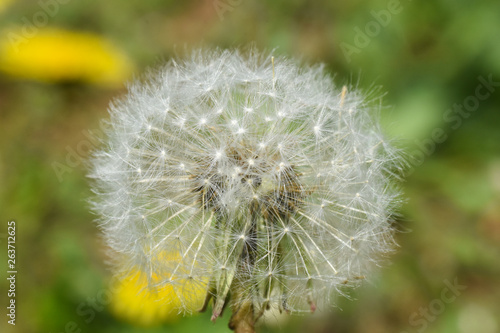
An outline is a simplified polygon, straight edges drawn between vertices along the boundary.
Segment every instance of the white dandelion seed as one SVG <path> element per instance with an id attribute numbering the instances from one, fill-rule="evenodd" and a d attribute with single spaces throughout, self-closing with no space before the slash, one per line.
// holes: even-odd
<path id="1" fill-rule="evenodd" d="M 238 332 L 252 327 L 266 310 L 273 308 L 288 312 L 313 311 L 330 303 L 330 296 L 347 284 L 352 285 L 365 276 L 372 265 L 393 246 L 391 217 L 398 202 L 398 192 L 393 185 L 395 171 L 399 166 L 399 154 L 382 135 L 367 102 L 360 92 L 336 88 L 321 67 L 300 67 L 290 60 L 251 52 L 248 56 L 236 51 L 198 51 L 188 60 L 171 62 L 150 76 L 147 81 L 133 84 L 125 98 L 111 105 L 111 128 L 104 148 L 94 154 L 92 176 L 95 180 L 94 210 L 100 215 L 99 224 L 121 270 L 126 271 L 138 266 L 148 276 L 155 276 L 156 286 L 169 285 L 183 304 L 192 304 L 190 286 L 207 291 L 198 308 L 204 310 L 212 300 L 212 318 L 216 319 L 228 304 L 234 312 L 229 325 Z"/>

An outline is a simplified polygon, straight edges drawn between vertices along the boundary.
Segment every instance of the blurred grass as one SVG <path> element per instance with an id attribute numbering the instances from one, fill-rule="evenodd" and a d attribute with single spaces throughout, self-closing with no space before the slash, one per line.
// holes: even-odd
<path id="1" fill-rule="evenodd" d="M 387 1 L 355 1 L 349 2 L 290 0 L 260 2 L 244 1 L 219 15 L 212 1 L 106 1 L 88 0 L 56 5 L 44 26 L 37 29 L 36 35 L 48 27 L 99 36 L 132 62 L 137 76 L 147 68 L 194 47 L 236 47 L 254 43 L 258 47 L 301 58 L 308 62 L 324 62 L 336 78 L 337 84 L 352 83 L 365 90 L 381 84 L 386 107 L 382 113 L 383 125 L 411 154 L 418 155 L 421 145 L 437 127 L 446 133 L 448 140 L 436 145 L 433 153 L 411 167 L 404 188 L 407 200 L 398 223 L 400 249 L 370 282 L 349 294 L 353 300 L 338 298 L 336 311 L 291 319 L 280 326 L 286 332 L 416 332 L 421 326 L 411 322 L 411 316 L 440 298 L 446 282 L 456 280 L 468 288 L 426 324 L 425 332 L 499 332 L 500 298 L 500 123 L 500 94 L 495 90 L 456 130 L 442 116 L 447 110 L 474 93 L 481 75 L 500 82 L 500 44 L 498 40 L 500 3 L 496 1 L 401 1 L 401 11 L 358 53 L 347 59 L 340 48 L 342 42 L 354 45 L 357 26 L 361 29 L 374 20 L 373 13 L 387 8 Z M 106 268 L 102 242 L 86 203 L 90 193 L 85 176 L 86 148 L 80 146 L 89 130 L 99 130 L 99 120 L 106 117 L 108 101 L 124 92 L 122 87 L 104 87 L 77 75 L 63 77 L 52 83 L 43 83 L 26 74 L 21 78 L 12 72 L 28 69 L 18 65 L 0 75 L 0 221 L 17 220 L 18 304 L 17 326 L 12 327 L 3 319 L 0 323 L 1 332 L 71 332 L 72 322 L 83 332 L 227 332 L 228 313 L 214 325 L 205 314 L 150 329 L 132 326 L 114 317 L 106 306 L 90 312 L 92 299 L 108 289 L 109 273 Z M 24 0 L 0 6 L 0 30 L 4 38 L 45 11 L 38 2 Z M 68 150 L 77 151 L 69 166 L 58 178 L 53 165 L 68 165 Z M 0 287 L 3 296 L 6 286 L 5 273 L 2 267 Z M 33 62 L 40 58 L 40 53 L 32 51 Z M 6 262 L 6 251 L 0 251 L 1 262 Z M 265 328 L 264 332 L 275 332 L 276 328 Z M 120 75 L 132 78 L 125 70 Z M 0 231 L 5 236 L 6 225 Z"/>

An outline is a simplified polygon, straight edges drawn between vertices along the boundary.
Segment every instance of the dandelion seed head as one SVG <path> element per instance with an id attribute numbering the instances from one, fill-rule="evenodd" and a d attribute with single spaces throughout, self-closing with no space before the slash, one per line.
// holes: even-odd
<path id="1" fill-rule="evenodd" d="M 335 87 L 330 78 L 321 67 L 298 66 L 294 61 L 252 51 L 248 54 L 232 51 L 196 51 L 188 60 L 175 60 L 153 73 L 144 81 L 132 84 L 127 95 L 110 106 L 110 128 L 105 146 L 94 154 L 92 175 L 96 196 L 93 202 L 94 211 L 100 216 L 99 224 L 121 271 L 139 268 L 147 276 L 155 275 L 156 287 L 167 284 L 178 297 L 181 310 L 193 309 L 192 293 L 186 292 L 186 286 L 196 285 L 196 290 L 204 289 L 209 297 L 199 300 L 199 308 L 205 308 L 204 299 L 213 299 L 213 319 L 219 316 L 230 293 L 230 305 L 250 304 L 255 317 L 270 307 L 289 312 L 312 311 L 331 303 L 330 297 L 347 283 L 354 285 L 393 246 L 391 220 L 398 203 L 399 192 L 393 182 L 401 164 L 399 153 L 381 133 L 375 117 L 377 111 L 359 91 Z M 164 260 L 167 252 L 177 260 Z"/>

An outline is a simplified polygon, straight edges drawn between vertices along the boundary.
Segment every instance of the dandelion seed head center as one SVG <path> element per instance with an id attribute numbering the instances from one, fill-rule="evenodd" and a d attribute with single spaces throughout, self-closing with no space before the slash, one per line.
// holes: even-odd
<path id="1" fill-rule="evenodd" d="M 242 143 L 238 145 L 229 147 L 216 153 L 229 158 L 223 161 L 216 158 L 215 162 L 201 161 L 190 178 L 192 182 L 192 191 L 198 193 L 199 197 L 198 202 L 203 205 L 204 209 L 220 212 L 251 209 L 265 217 L 286 216 L 293 213 L 300 207 L 305 195 L 301 184 L 300 177 L 295 168 L 280 160 L 280 156 L 276 154 L 269 156 L 264 156 L 249 144 Z M 257 200 L 258 205 L 254 206 Z"/>

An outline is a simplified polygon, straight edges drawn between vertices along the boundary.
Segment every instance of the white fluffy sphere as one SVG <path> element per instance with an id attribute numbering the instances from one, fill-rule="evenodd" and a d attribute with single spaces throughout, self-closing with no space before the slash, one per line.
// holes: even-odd
<path id="1" fill-rule="evenodd" d="M 399 163 L 398 153 L 382 135 L 374 115 L 378 110 L 372 107 L 360 92 L 336 88 L 322 67 L 301 67 L 291 60 L 253 52 L 218 51 L 195 51 L 189 59 L 172 61 L 150 75 L 146 81 L 132 84 L 127 95 L 110 107 L 110 128 L 104 147 L 94 155 L 92 176 L 95 180 L 94 210 L 100 215 L 99 223 L 121 270 L 137 267 L 163 285 L 172 285 L 180 299 L 190 303 L 192 285 L 207 291 L 206 302 L 213 297 L 213 318 L 218 317 L 226 304 L 231 304 L 235 314 L 244 306 L 255 322 L 270 306 L 289 311 L 313 310 L 326 304 L 334 291 L 363 278 L 370 266 L 393 247 L 391 217 L 399 199 L 393 184 Z"/>

